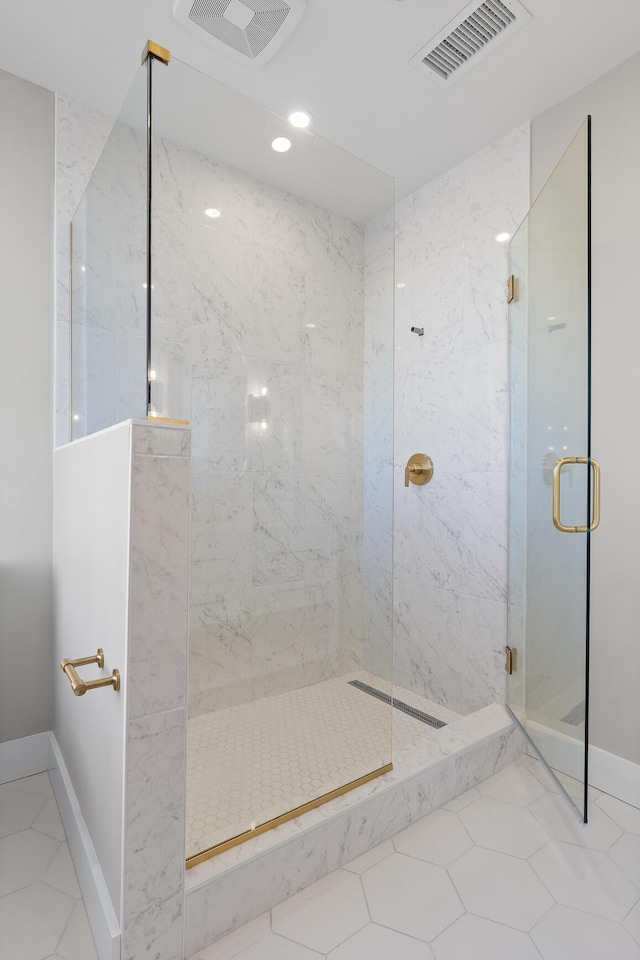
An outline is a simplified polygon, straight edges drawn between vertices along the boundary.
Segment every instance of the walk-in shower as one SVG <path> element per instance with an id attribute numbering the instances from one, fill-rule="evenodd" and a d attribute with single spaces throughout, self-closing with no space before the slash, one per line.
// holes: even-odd
<path id="1" fill-rule="evenodd" d="M 190 864 L 391 769 L 391 574 L 393 354 L 393 183 L 390 177 L 178 61 L 163 63 L 161 50 L 143 66 L 107 143 L 73 225 L 72 430 L 76 438 L 131 416 L 188 421 L 192 429 L 192 477 L 187 841 L 186 854 Z M 378 244 L 369 265 L 370 304 L 365 298 L 365 222 L 379 219 Z M 291 149 L 276 153 L 271 142 L 286 136 Z"/>

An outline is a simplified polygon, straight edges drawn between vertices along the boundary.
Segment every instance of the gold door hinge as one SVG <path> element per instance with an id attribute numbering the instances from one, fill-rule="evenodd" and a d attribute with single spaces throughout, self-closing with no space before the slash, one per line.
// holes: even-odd
<path id="1" fill-rule="evenodd" d="M 513 274 L 508 277 L 507 292 L 507 304 L 518 300 L 517 291 L 517 280 Z"/>
<path id="2" fill-rule="evenodd" d="M 516 668 L 516 651 L 507 645 L 505 648 L 505 670 L 508 675 L 512 675 L 512 674 Z"/>

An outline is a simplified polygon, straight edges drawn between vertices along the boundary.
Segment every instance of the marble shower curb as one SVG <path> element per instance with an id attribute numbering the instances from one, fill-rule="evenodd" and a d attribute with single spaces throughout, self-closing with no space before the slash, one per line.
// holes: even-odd
<path id="1" fill-rule="evenodd" d="M 189 957 L 407 827 L 428 813 L 486 779 L 516 759 L 524 750 L 525 738 L 504 707 L 494 705 L 487 709 L 497 721 L 495 729 L 424 768 L 392 783 L 393 773 L 375 781 L 375 791 L 360 800 L 352 793 L 353 804 L 345 807 L 345 798 L 340 798 L 341 808 L 306 830 L 303 817 L 297 820 L 298 832 L 211 876 L 187 878 L 185 914 L 186 926 L 185 957 Z M 472 721 L 472 715 L 459 722 L 467 727 Z"/>

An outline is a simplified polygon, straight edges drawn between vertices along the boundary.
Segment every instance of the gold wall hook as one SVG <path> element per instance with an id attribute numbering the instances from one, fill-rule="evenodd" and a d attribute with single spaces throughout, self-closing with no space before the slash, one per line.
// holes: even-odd
<path id="1" fill-rule="evenodd" d="M 433 476 L 434 468 L 433 462 L 429 456 L 420 452 L 411 456 L 407 462 L 405 469 L 405 487 L 408 487 L 410 482 L 419 485 L 423 485 L 429 482 Z"/>
<path id="2" fill-rule="evenodd" d="M 97 653 L 93 656 L 73 660 L 64 658 L 60 663 L 60 667 L 69 679 L 73 692 L 77 696 L 82 696 L 89 690 L 111 685 L 116 692 L 120 690 L 120 672 L 115 668 L 110 676 L 88 681 L 82 680 L 77 672 L 77 667 L 96 663 L 100 668 L 104 668 L 104 653 L 102 648 L 98 648 Z"/>

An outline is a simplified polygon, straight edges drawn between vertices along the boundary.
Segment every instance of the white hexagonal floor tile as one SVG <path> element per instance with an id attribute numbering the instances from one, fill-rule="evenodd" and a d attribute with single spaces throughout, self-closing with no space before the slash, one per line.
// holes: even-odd
<path id="1" fill-rule="evenodd" d="M 395 853 L 362 875 L 362 882 L 373 921 L 420 939 L 430 941 L 464 912 L 459 898 L 444 868 L 399 853 Z"/>
<path id="2" fill-rule="evenodd" d="M 436 960 L 483 960 L 540 960 L 540 954 L 527 933 L 503 925 L 499 923 L 469 914 L 465 914 L 438 937 L 432 944 Z"/>
<path id="3" fill-rule="evenodd" d="M 269 933 L 258 941 L 237 953 L 233 953 L 234 960 L 318 960 L 322 955 L 305 947 L 299 943 L 295 943 L 274 933 Z"/>
<path id="4" fill-rule="evenodd" d="M 630 912 L 625 919 L 623 925 L 634 938 L 640 946 L 640 901 Z"/>
<path id="5" fill-rule="evenodd" d="M 613 845 L 608 852 L 610 857 L 635 884 L 640 888 L 640 835 L 626 833 L 621 836 Z"/>
<path id="6" fill-rule="evenodd" d="M 545 791 L 541 783 L 529 770 L 525 765 L 512 764 L 479 785 L 478 790 L 484 796 L 519 805 L 525 806 L 542 795 Z"/>
<path id="7" fill-rule="evenodd" d="M 346 864 L 344 869 L 357 874 L 361 874 L 394 852 L 394 847 L 391 841 L 387 841 L 377 846 L 366 853 Z"/>
<path id="8" fill-rule="evenodd" d="M 385 927 L 371 923 L 328 954 L 328 960 L 372 960 L 393 958 L 393 960 L 430 960 L 434 956 L 426 943 Z"/>
<path id="9" fill-rule="evenodd" d="M 530 805 L 529 809 L 552 838 L 597 850 L 607 850 L 622 833 L 621 828 L 594 803 L 589 805 L 589 823 L 585 824 L 580 821 L 576 813 L 562 795 L 547 793 Z"/>
<path id="10" fill-rule="evenodd" d="M 47 797 L 40 791 L 34 788 L 25 781 L 18 782 L 5 785 L 5 789 L 0 792 L 0 838 L 26 829 L 31 826 L 47 802 Z"/>
<path id="11" fill-rule="evenodd" d="M 607 794 L 601 794 L 596 801 L 596 805 L 602 809 L 620 828 L 626 832 L 636 834 L 640 834 L 640 809 Z"/>
<path id="12" fill-rule="evenodd" d="M 67 843 L 65 842 L 60 844 L 44 875 L 44 881 L 50 885 L 75 898 L 79 899 L 82 895 L 78 883 L 76 874 Z"/>
<path id="13" fill-rule="evenodd" d="M 452 864 L 449 871 L 468 911 L 488 919 L 525 931 L 530 930 L 534 925 L 555 902 L 539 878 L 528 863 L 515 857 L 481 848 L 475 847 Z"/>
<path id="14" fill-rule="evenodd" d="M 77 901 L 42 882 L 21 889 L 0 899 L 0 930 L 2 930 L 2 947 L 7 957 L 23 960 L 38 960 L 54 953 L 61 936 Z"/>
<path id="15" fill-rule="evenodd" d="M 42 879 L 59 846 L 59 841 L 31 829 L 20 832 L 0 839 L 0 897 L 5 895 Z"/>
<path id="16" fill-rule="evenodd" d="M 58 840 L 63 842 L 66 838 L 56 802 L 55 797 L 50 797 L 41 812 L 32 824 L 33 828 Z"/>
<path id="17" fill-rule="evenodd" d="M 609 957 L 618 960 L 639 960 L 640 952 L 638 945 L 622 926 L 611 921 L 562 906 L 555 906 L 536 926 L 530 935 L 540 950 L 545 960 L 602 960 Z"/>
<path id="18" fill-rule="evenodd" d="M 478 798 L 480 795 L 476 788 L 471 788 L 471 789 L 447 802 L 442 807 L 453 812 L 457 812 Z"/>
<path id="19" fill-rule="evenodd" d="M 522 807 L 487 797 L 483 797 L 461 811 L 459 816 L 475 843 L 480 846 L 526 859 L 547 842 L 549 837 L 532 815 Z"/>
<path id="20" fill-rule="evenodd" d="M 558 903 L 617 921 L 621 921 L 640 895 L 640 890 L 623 873 L 607 854 L 559 841 L 552 841 L 530 858 L 530 863 Z"/>
<path id="21" fill-rule="evenodd" d="M 98 960 L 96 951 L 83 903 L 77 902 L 58 946 L 59 952 L 68 960 Z"/>
<path id="22" fill-rule="evenodd" d="M 321 953 L 327 953 L 356 932 L 370 920 L 360 880 L 355 874 L 340 870 L 317 882 L 273 909 L 272 918 L 272 930 Z"/>
<path id="23" fill-rule="evenodd" d="M 394 837 L 393 844 L 398 852 L 425 860 L 439 865 L 446 866 L 467 850 L 473 846 L 473 842 L 456 813 L 446 810 L 438 809 Z"/>

